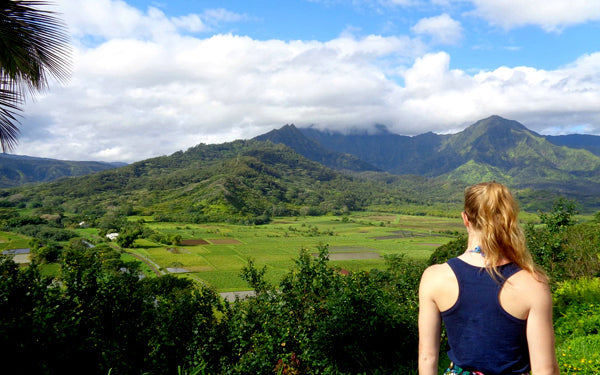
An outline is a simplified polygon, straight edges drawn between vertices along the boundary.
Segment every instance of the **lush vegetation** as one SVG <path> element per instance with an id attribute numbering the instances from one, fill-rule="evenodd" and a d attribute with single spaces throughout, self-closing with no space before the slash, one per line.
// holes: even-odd
<path id="1" fill-rule="evenodd" d="M 317 141 L 321 147 L 352 155 L 385 171 L 396 174 L 414 174 L 452 181 L 463 181 L 472 184 L 493 179 L 520 190 L 543 190 L 544 194 L 537 195 L 537 199 L 526 199 L 524 207 L 548 209 L 546 198 L 557 199 L 557 192 L 584 203 L 586 207 L 596 210 L 600 209 L 600 181 L 598 175 L 600 160 L 597 154 L 597 142 L 595 136 L 568 137 L 545 137 L 529 130 L 520 123 L 492 115 L 475 123 L 459 133 L 441 135 L 429 133 L 411 137 L 394 134 L 381 126 L 375 134 L 360 133 L 346 134 L 320 131 L 313 128 L 299 130 L 310 140 Z M 292 138 L 288 126 L 278 131 L 288 135 L 270 133 L 262 137 L 287 144 L 300 152 L 305 149 L 296 136 Z"/>
<path id="2" fill-rule="evenodd" d="M 3 352 L 26 372 L 40 373 L 157 374 L 408 374 L 415 373 L 417 287 L 421 271 L 430 263 L 442 262 L 464 250 L 463 232 L 447 222 L 458 220 L 464 184 L 413 176 L 398 176 L 372 171 L 342 174 L 303 157 L 284 145 L 253 140 L 217 145 L 201 145 L 173 155 L 146 160 L 122 168 L 36 186 L 0 191 L 0 228 L 6 241 L 0 248 L 30 247 L 34 263 L 20 267 L 6 257 L 0 263 L 0 332 Z M 524 207 L 550 207 L 538 216 L 525 215 L 528 244 L 536 260 L 551 277 L 556 303 L 557 348 L 564 371 L 592 374 L 597 367 L 598 325 L 599 219 L 577 224 L 575 202 L 530 190 L 515 190 Z M 251 289 L 256 295 L 227 303 L 216 291 Z M 384 259 L 336 260 L 338 253 L 374 251 Z M 176 277 L 164 273 L 169 268 L 190 271 Z M 185 244 L 192 238 L 212 241 L 205 245 Z M 114 243 L 105 238 L 109 233 L 119 233 Z M 441 245 L 431 254 L 432 244 Z"/>
<path id="3" fill-rule="evenodd" d="M 437 249 L 428 259 L 389 254 L 377 268 L 347 272 L 333 262 L 327 246 L 301 250 L 284 273 L 276 279 L 267 277 L 269 269 L 251 259 L 238 274 L 256 294 L 246 299 L 226 302 L 211 288 L 190 279 L 166 275 L 155 277 L 111 242 L 92 245 L 79 237 L 60 240 L 44 237 L 45 230 L 38 229 L 30 243 L 35 250 L 34 263 L 21 268 L 4 256 L 0 262 L 0 350 L 25 372 L 47 374 L 71 372 L 109 374 L 415 374 L 417 331 L 417 289 L 421 271 L 429 264 L 442 262 L 464 250 L 465 238 L 460 236 Z M 573 201 L 559 200 L 551 211 L 541 214 L 537 222 L 526 227 L 528 241 L 536 259 L 551 276 L 555 306 L 555 321 L 558 356 L 563 373 L 596 374 L 600 365 L 598 354 L 600 318 L 600 260 L 598 256 L 600 234 L 598 221 L 576 223 Z M 175 242 L 182 240 L 146 223 L 117 216 L 99 223 L 97 228 L 63 230 L 76 232 L 108 232 L 117 226 L 136 234 L 135 242 L 154 237 L 156 241 Z M 6 215 L 3 221 L 6 230 L 29 226 L 58 229 L 58 224 L 23 216 Z M 6 240 L 22 246 L 27 236 L 6 234 Z M 356 219 L 339 217 L 340 226 Z M 309 235 L 314 229 L 300 226 Z M 59 265 L 48 272 L 48 265 Z"/>
<path id="4" fill-rule="evenodd" d="M 237 141 L 219 145 L 199 145 L 186 151 L 139 162 L 120 168 L 25 188 L 8 189 L 0 192 L 0 206 L 6 208 L 31 209 L 40 214 L 68 214 L 71 219 L 92 224 L 113 211 L 118 210 L 127 215 L 135 214 L 152 217 L 157 221 L 192 223 L 227 222 L 245 224 L 259 224 L 268 222 L 273 216 L 290 216 L 334 214 L 340 215 L 351 211 L 362 210 L 371 205 L 399 206 L 410 205 L 425 207 L 438 205 L 440 213 L 449 207 L 459 207 L 464 184 L 432 181 L 416 176 L 395 176 L 384 174 L 349 175 L 340 173 L 309 160 L 283 145 L 257 141 Z"/>
<path id="5" fill-rule="evenodd" d="M 125 163 L 111 163 L 88 161 L 69 161 L 5 154 L 0 154 L 0 187 L 4 188 L 11 187 L 34 183 L 45 182 L 71 176 L 79 176 L 125 165 Z"/>

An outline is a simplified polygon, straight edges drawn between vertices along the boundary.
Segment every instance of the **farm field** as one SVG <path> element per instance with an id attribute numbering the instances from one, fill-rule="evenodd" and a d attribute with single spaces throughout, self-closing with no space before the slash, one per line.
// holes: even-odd
<path id="1" fill-rule="evenodd" d="M 269 225 L 246 226 L 223 224 L 196 224 L 152 222 L 150 218 L 144 218 L 148 227 L 165 234 L 180 234 L 183 241 L 178 246 L 167 246 L 144 239 L 136 240 L 135 247 L 127 251 L 131 254 L 143 259 L 165 273 L 169 272 L 195 279 L 215 288 L 220 292 L 240 291 L 249 288 L 239 276 L 241 270 L 251 258 L 258 268 L 266 267 L 268 280 L 275 282 L 293 266 L 293 260 L 302 248 L 317 253 L 319 245 L 329 245 L 330 265 L 353 271 L 370 269 L 384 266 L 384 256 L 392 254 L 405 254 L 412 258 L 427 259 L 436 248 L 455 238 L 457 233 L 464 230 L 459 219 L 374 213 L 356 213 L 348 217 L 330 216 L 300 218 L 296 217 L 276 218 Z"/>

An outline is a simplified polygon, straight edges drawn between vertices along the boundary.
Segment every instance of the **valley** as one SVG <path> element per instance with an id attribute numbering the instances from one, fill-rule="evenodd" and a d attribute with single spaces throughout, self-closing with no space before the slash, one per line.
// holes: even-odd
<path id="1" fill-rule="evenodd" d="M 155 276 L 155 272 L 148 265 L 156 265 L 160 273 L 172 273 L 178 276 L 191 278 L 214 288 L 220 292 L 245 290 L 249 287 L 240 277 L 241 270 L 251 258 L 257 267 L 266 267 L 266 278 L 273 283 L 277 283 L 281 277 L 293 267 L 293 260 L 302 248 L 317 254 L 317 246 L 328 245 L 330 264 L 343 270 L 357 272 L 384 267 L 384 258 L 389 255 L 403 254 L 413 259 L 426 260 L 436 248 L 456 238 L 456 234 L 465 232 L 458 218 L 423 216 L 414 216 L 373 212 L 361 212 L 343 216 L 285 217 L 273 218 L 271 223 L 258 226 L 244 226 L 219 223 L 202 224 L 153 222 L 151 217 L 129 217 L 133 221 L 143 219 L 146 226 L 163 235 L 181 237 L 179 244 L 167 245 L 144 238 L 137 239 L 131 247 L 126 249 L 127 253 L 147 261 L 144 271 L 149 276 Z M 81 236 L 94 242 L 103 241 L 94 228 L 74 230 Z"/>

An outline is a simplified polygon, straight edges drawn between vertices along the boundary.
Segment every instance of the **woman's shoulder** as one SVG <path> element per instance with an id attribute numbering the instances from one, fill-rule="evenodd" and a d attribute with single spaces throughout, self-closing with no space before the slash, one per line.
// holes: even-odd
<path id="1" fill-rule="evenodd" d="M 441 274 L 449 272 L 453 272 L 452 271 L 448 263 L 443 263 L 439 264 L 435 264 L 431 265 L 425 269 L 424 274 Z"/>
<path id="2" fill-rule="evenodd" d="M 507 280 L 517 286 L 526 287 L 524 288 L 537 290 L 544 289 L 550 289 L 546 280 L 542 275 L 522 269 L 518 271 Z"/>
<path id="3" fill-rule="evenodd" d="M 543 276 L 524 270 L 520 270 L 513 275 L 506 281 L 506 285 L 515 292 L 520 295 L 526 300 L 531 301 L 542 298 L 543 299 L 547 299 L 550 294 L 550 288 L 547 281 Z"/>
<path id="4" fill-rule="evenodd" d="M 446 262 L 442 264 L 436 264 L 432 265 L 425 269 L 422 276 L 421 283 L 432 284 L 442 284 L 446 282 L 448 278 L 455 278 L 454 273 L 451 268 Z"/>

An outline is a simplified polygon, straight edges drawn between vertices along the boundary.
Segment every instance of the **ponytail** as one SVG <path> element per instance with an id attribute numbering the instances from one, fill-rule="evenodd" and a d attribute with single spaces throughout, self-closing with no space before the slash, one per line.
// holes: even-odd
<path id="1" fill-rule="evenodd" d="M 545 274 L 534 263 L 531 254 L 527 248 L 524 233 L 518 222 L 519 206 L 506 186 L 495 182 L 485 182 L 470 187 L 465 190 L 464 210 L 470 224 L 476 230 L 480 231 L 482 236 L 480 246 L 484 249 L 486 260 L 486 269 L 495 278 L 500 276 L 497 268 L 502 258 L 514 263 L 523 269 L 545 280 Z"/>

